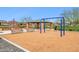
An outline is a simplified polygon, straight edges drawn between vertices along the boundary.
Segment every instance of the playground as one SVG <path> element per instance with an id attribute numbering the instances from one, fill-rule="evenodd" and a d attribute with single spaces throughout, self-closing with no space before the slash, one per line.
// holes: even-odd
<path id="1" fill-rule="evenodd" d="M 75 8 L 71 8 L 71 10 L 67 8 L 67 10 L 64 9 L 66 8 L 32 8 L 34 9 L 27 8 L 23 8 L 21 9 L 25 12 L 23 13 L 19 13 L 21 12 L 23 11 L 21 11 L 19 12 L 20 8 L 10 8 L 12 9 L 10 10 L 11 9 L 7 9 L 11 11 L 10 13 L 12 15 L 8 16 L 10 15 L 7 12 L 2 12 L 2 14 L 4 13 L 5 16 L 2 17 L 0 21 L 0 47 L 1 51 L 15 51 L 17 48 L 17 51 L 36 52 L 79 52 L 79 9 Z M 14 11 L 12 14 L 12 11 L 11 10 L 17 10 L 16 12 Z M 8 17 L 6 19 L 5 15 L 6 16 Z M 18 13 L 17 14 L 17 15 L 14 14 Z M 11 16 L 13 16 L 13 17 L 9 17 Z M 30 12 L 31 14 L 28 13 Z M 4 11 L 4 9 L 2 10 Z M 8 15 L 6 15 L 7 13 Z M 6 45 L 5 43 L 6 41 Z M 37 13 L 38 12 L 40 13 Z"/>
<path id="2" fill-rule="evenodd" d="M 40 19 L 40 22 L 27 22 L 22 24 L 21 22 L 21 28 L 20 28 L 18 23 L 14 20 L 13 20 L 11 24 L 13 26 L 9 28 L 11 31 L 11 33 L 2 35 L 1 36 L 14 43 L 29 51 L 34 52 L 79 52 L 79 35 L 78 37 L 79 32 L 75 31 L 67 31 L 65 30 L 66 24 L 64 17 L 53 17 L 49 18 L 44 18 Z M 48 19 L 60 19 L 60 22 L 58 23 L 53 23 L 45 20 Z M 58 29 L 55 27 L 56 28 L 52 28 L 52 26 L 56 26 L 59 27 L 57 26 L 61 27 Z M 46 28 L 47 25 L 49 25 L 49 28 Z M 32 28 L 36 26 L 38 28 Z M 28 31 L 23 31 L 23 30 L 27 30 Z"/>
<path id="3" fill-rule="evenodd" d="M 30 32 L 18 34 L 12 34 L 4 35 L 2 36 L 6 38 L 11 41 L 12 41 L 12 42 L 17 44 L 28 50 L 32 52 L 79 52 L 79 34 L 78 36 L 79 32 L 69 31 L 66 32 L 65 36 L 61 37 L 60 36 L 60 32 L 59 31 L 49 30 L 48 32 L 47 30 L 45 34 L 44 32 L 40 34 L 38 31 L 34 32 Z"/>

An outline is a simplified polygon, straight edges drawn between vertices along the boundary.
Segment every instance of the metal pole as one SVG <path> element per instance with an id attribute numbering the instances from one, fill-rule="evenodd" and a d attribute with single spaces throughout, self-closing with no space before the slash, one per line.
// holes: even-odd
<path id="1" fill-rule="evenodd" d="M 42 28 L 41 23 L 41 18 L 40 20 L 40 34 L 42 31 L 42 29 L 41 26 Z"/>
<path id="2" fill-rule="evenodd" d="M 63 16 L 63 35 L 65 35 L 65 20 Z"/>
<path id="3" fill-rule="evenodd" d="M 62 38 L 62 18 L 60 21 L 60 35 Z"/>
<path id="4" fill-rule="evenodd" d="M 46 24 L 45 23 L 45 18 L 44 21 L 44 34 L 45 32 L 45 28 Z"/>

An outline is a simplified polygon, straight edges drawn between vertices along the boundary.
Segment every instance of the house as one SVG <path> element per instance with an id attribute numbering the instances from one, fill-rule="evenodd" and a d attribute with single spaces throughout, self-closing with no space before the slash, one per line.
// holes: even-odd
<path id="1" fill-rule="evenodd" d="M 8 22 L 4 20 L 0 20 L 0 31 L 4 30 L 8 30 L 8 26 L 9 26 Z"/>

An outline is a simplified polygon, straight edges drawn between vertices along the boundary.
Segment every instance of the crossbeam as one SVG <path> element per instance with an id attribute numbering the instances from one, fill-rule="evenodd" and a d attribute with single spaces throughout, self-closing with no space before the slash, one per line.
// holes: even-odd
<path id="1" fill-rule="evenodd" d="M 49 18 L 42 18 L 39 20 L 51 19 L 58 19 L 56 18 L 61 19 L 65 17 L 51 17 Z"/>

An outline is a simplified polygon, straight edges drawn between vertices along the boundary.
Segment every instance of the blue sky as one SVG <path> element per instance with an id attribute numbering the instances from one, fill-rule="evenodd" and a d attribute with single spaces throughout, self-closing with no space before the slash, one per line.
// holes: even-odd
<path id="1" fill-rule="evenodd" d="M 31 18 L 35 20 L 38 19 L 48 17 L 60 16 L 60 14 L 65 10 L 69 10 L 73 8 L 67 7 L 64 8 L 63 6 L 62 8 L 56 7 L 0 7 L 0 20 L 12 20 L 12 18 L 16 18 L 14 19 L 18 20 L 24 17 L 30 16 L 33 17 Z"/>

